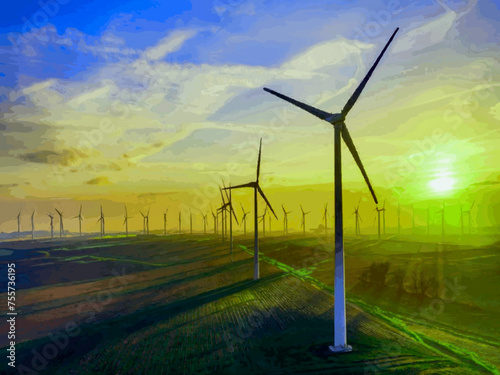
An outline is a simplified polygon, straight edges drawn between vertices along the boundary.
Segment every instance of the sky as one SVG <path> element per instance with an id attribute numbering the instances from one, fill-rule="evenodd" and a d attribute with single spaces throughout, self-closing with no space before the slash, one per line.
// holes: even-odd
<path id="1" fill-rule="evenodd" d="M 133 212 L 151 205 L 155 216 L 151 223 L 160 227 L 163 210 L 188 212 L 206 212 L 220 203 L 218 185 L 246 183 L 254 178 L 259 139 L 263 138 L 262 161 L 262 185 L 277 210 L 283 203 L 296 211 L 300 202 L 314 209 L 313 222 L 320 220 L 322 206 L 328 202 L 333 208 L 333 127 L 261 90 L 266 86 L 331 113 L 341 110 L 397 26 L 400 30 L 347 119 L 346 123 L 381 202 L 394 210 L 400 203 L 408 215 L 412 203 L 423 221 L 428 206 L 436 213 L 444 200 L 452 216 L 449 224 L 458 225 L 459 209 L 474 206 L 475 226 L 497 226 L 500 220 L 499 77 L 500 1 L 291 1 L 287 2 L 234 0 L 206 1 L 99 1 L 55 0 L 9 2 L 0 16 L 0 205 L 0 231 L 15 230 L 14 218 L 20 210 L 27 224 L 31 212 L 36 209 L 38 225 L 46 227 L 46 213 L 58 208 L 73 217 L 84 203 L 84 216 L 96 218 L 102 204 L 115 230 L 121 229 L 124 202 Z M 371 227 L 374 204 L 349 151 L 344 146 L 342 164 L 346 211 L 360 201 Z M 250 192 L 238 192 L 235 197 L 250 209 Z M 96 230 L 93 219 L 88 221 L 88 230 Z M 75 220 L 66 226 L 75 231 Z"/>

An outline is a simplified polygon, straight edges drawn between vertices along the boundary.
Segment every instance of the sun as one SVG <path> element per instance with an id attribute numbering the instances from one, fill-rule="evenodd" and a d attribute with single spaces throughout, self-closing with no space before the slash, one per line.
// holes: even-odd
<path id="1" fill-rule="evenodd" d="M 445 192 L 453 189 L 453 187 L 455 184 L 455 179 L 450 177 L 442 177 L 429 181 L 429 185 L 432 190 L 436 192 Z"/>

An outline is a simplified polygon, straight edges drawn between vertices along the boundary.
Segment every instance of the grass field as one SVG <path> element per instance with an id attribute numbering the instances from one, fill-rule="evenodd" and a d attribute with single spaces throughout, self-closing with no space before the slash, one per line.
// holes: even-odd
<path id="1" fill-rule="evenodd" d="M 228 245 L 207 236 L 192 236 L 144 236 L 97 239 L 11 242 L 2 244 L 1 273 L 6 274 L 6 264 L 15 260 L 17 276 L 17 372 L 6 367 L 6 373 L 67 374 L 190 374 L 194 373 L 259 374 L 313 373 L 318 374 L 370 374 L 380 372 L 407 374 L 464 374 L 499 373 L 500 357 L 498 288 L 500 251 L 498 243 L 476 248 L 451 244 L 425 243 L 412 239 L 390 239 L 380 242 L 367 237 L 346 240 L 348 340 L 355 350 L 345 355 L 329 355 L 327 348 L 333 341 L 333 248 L 323 237 L 265 237 L 261 244 L 261 280 L 253 281 L 252 240 L 236 236 L 234 254 L 230 255 Z M 362 283 L 359 278 L 372 263 L 390 261 L 390 268 L 383 287 Z M 433 277 L 436 282 L 423 296 L 413 292 L 411 274 L 415 268 Z M 398 294 L 391 275 L 399 267 L 407 271 L 406 291 Z M 0 348 L 8 347 L 6 335 L 1 335 Z"/>

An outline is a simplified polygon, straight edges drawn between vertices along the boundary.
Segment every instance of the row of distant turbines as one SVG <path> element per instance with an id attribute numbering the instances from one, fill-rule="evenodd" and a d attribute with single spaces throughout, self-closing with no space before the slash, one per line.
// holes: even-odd
<path id="1" fill-rule="evenodd" d="M 222 194 L 223 189 L 221 188 L 222 205 L 218 208 L 216 214 L 212 208 L 213 228 L 213 234 L 218 235 L 220 226 L 223 243 L 227 236 L 227 215 L 229 211 L 237 224 L 243 227 L 243 235 L 247 235 L 247 220 L 249 212 L 240 204 L 242 214 L 239 221 L 232 204 L 231 194 L 225 191 L 225 198 Z M 460 204 L 460 226 L 462 235 L 466 234 L 466 225 L 468 234 L 472 234 L 472 225 L 471 212 L 474 207 L 475 200 L 467 210 Z M 377 231 L 379 239 L 386 234 L 386 209 L 384 200 L 383 206 L 373 209 L 376 213 L 373 224 L 377 223 Z M 266 237 L 266 217 L 268 225 L 268 233 L 272 233 L 272 223 L 274 215 L 269 215 L 266 206 L 262 215 L 258 216 L 259 221 L 262 225 L 262 234 Z M 360 206 L 360 201 L 353 210 L 355 235 L 360 237 L 362 220 Z M 146 211 L 138 210 L 143 219 L 142 234 L 150 235 L 149 219 L 150 215 L 150 208 Z M 282 203 L 283 221 L 283 234 L 289 234 L 289 215 L 294 211 L 288 211 Z M 440 215 L 441 234 L 445 236 L 445 210 L 446 206 L 443 201 L 441 208 L 433 214 Z M 300 203 L 300 228 L 304 236 L 306 235 L 306 217 L 311 211 L 306 212 Z M 321 222 L 326 237 L 328 234 L 328 204 L 325 204 L 322 212 Z M 100 227 L 100 235 L 105 237 L 105 218 L 102 206 L 98 220 Z M 64 237 L 63 213 L 57 209 L 54 209 L 59 217 L 59 236 Z M 426 233 L 430 235 L 431 220 L 430 203 L 426 210 Z M 129 219 L 127 207 L 125 205 L 124 220 L 125 235 L 129 236 Z M 401 222 L 401 207 L 398 203 L 397 212 L 397 233 L 401 234 L 402 227 Z M 81 205 L 78 215 L 71 218 L 78 219 L 79 229 L 79 235 L 82 236 L 82 211 L 83 205 Z M 201 213 L 203 224 L 203 233 L 207 234 L 208 220 L 208 214 Z M 50 219 L 50 226 L 51 238 L 54 238 L 54 214 L 48 213 L 47 215 Z M 35 225 L 34 221 L 35 211 L 33 211 L 30 218 L 31 226 L 31 237 L 35 239 Z M 167 234 L 167 209 L 163 213 L 163 233 Z M 414 206 L 412 204 L 412 234 L 416 231 Z M 16 217 L 19 238 L 21 231 L 21 211 Z M 179 211 L 177 232 L 182 233 L 182 215 Z M 190 209 L 189 218 L 190 233 L 193 234 L 193 214 Z M 232 220 L 230 220 L 230 241 L 232 241 Z"/>

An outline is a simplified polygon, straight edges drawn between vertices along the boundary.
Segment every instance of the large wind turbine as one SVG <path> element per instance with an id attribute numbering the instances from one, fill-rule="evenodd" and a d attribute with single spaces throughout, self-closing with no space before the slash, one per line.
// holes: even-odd
<path id="1" fill-rule="evenodd" d="M 53 239 L 54 237 L 54 232 L 53 234 L 54 230 L 53 223 L 54 215 L 53 217 L 52 213 L 49 213 L 47 214 L 50 219 L 51 238 Z"/>
<path id="2" fill-rule="evenodd" d="M 305 236 L 306 226 L 305 216 L 311 212 L 304 212 L 303 207 L 302 209 L 302 205 L 300 205 L 302 216 L 302 221 L 301 225 L 303 229 L 303 236 Z"/>
<path id="3" fill-rule="evenodd" d="M 353 349 L 347 345 L 346 330 L 345 307 L 344 255 L 344 248 L 342 214 L 342 184 L 341 151 L 340 138 L 342 137 L 358 166 L 366 182 L 376 204 L 378 203 L 371 184 L 369 180 L 355 146 L 344 122 L 347 115 L 358 99 L 380 61 L 385 52 L 398 32 L 398 27 L 394 32 L 375 62 L 347 102 L 341 112 L 334 114 L 320 110 L 264 87 L 264 90 L 299 107 L 308 112 L 333 125 L 335 133 L 335 235 L 335 333 L 334 345 L 329 348 L 335 352 L 348 352 Z"/>
<path id="4" fill-rule="evenodd" d="M 141 211 L 139 211 L 143 217 L 143 234 L 148 235 L 149 235 L 149 220 L 150 208 L 149 206 L 147 214 L 145 214 Z"/>
<path id="5" fill-rule="evenodd" d="M 73 219 L 76 218 L 79 220 L 79 236 L 82 236 L 82 232 L 81 230 L 83 217 L 82 216 L 82 204 L 80 207 L 79 214 L 77 216 L 73 217 Z"/>
<path id="6" fill-rule="evenodd" d="M 264 90 L 332 124 L 334 128 L 335 169 L 335 287 L 334 291 L 335 305 L 334 309 L 335 321 L 335 326 L 334 345 L 329 348 L 335 352 L 348 352 L 353 349 L 347 345 L 346 334 L 345 299 L 344 262 L 343 237 L 343 233 L 341 163 L 341 137 L 342 137 L 356 162 L 366 182 L 376 204 L 378 203 L 375 193 L 372 187 L 351 137 L 344 122 L 349 112 L 355 104 L 380 61 L 385 52 L 394 38 L 399 28 L 397 28 L 392 35 L 373 65 L 343 108 L 341 112 L 334 114 L 320 110 L 274 91 L 264 87 Z"/>
<path id="7" fill-rule="evenodd" d="M 261 188 L 259 184 L 260 170 L 262 138 L 260 142 L 258 157 L 257 166 L 256 180 L 250 183 L 224 188 L 227 189 L 250 188 L 254 188 L 254 229 L 255 233 L 254 242 L 254 280 L 259 279 L 259 261 L 258 228 L 258 195 L 259 193 L 266 203 L 267 207 L 269 207 L 276 218 L 277 217 L 273 209 Z"/>
<path id="8" fill-rule="evenodd" d="M 64 233 L 63 220 L 63 213 L 61 212 L 56 208 L 55 210 L 59 216 L 60 224 L 60 237 L 61 239 Z"/>
<path id="9" fill-rule="evenodd" d="M 139 210 L 140 213 L 143 218 L 143 233 L 145 236 L 146 232 L 146 218 L 145 214 L 141 211 Z"/>
<path id="10" fill-rule="evenodd" d="M 283 219 L 284 225 L 284 230 L 285 234 L 288 234 L 288 214 L 292 213 L 290 212 L 292 211 L 286 211 L 286 210 L 283 204 L 282 207 L 282 208 L 284 215 L 284 221 Z"/>

